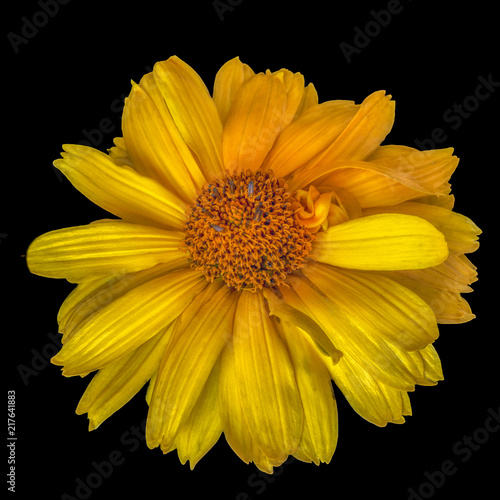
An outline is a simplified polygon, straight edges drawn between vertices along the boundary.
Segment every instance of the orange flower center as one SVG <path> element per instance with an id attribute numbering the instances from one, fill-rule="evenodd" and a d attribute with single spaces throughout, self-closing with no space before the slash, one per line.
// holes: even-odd
<path id="1" fill-rule="evenodd" d="M 291 209 L 292 195 L 287 192 L 286 182 L 281 178 L 276 178 L 269 172 L 254 172 L 248 171 L 244 173 L 228 175 L 223 179 L 218 179 L 205 186 L 188 213 L 188 219 L 185 225 L 185 243 L 192 259 L 192 267 L 204 273 L 210 282 L 219 277 L 229 286 L 238 290 L 244 289 L 255 290 L 265 287 L 274 287 L 283 284 L 288 274 L 304 266 L 306 257 L 309 253 L 314 236 L 295 216 Z"/>

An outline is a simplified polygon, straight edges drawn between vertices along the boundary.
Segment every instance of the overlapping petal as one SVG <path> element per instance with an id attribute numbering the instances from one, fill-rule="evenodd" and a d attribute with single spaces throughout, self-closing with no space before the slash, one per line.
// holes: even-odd
<path id="1" fill-rule="evenodd" d="M 268 75 L 258 74 L 245 81 L 240 87 L 235 96 L 233 104 L 227 116 L 223 134 L 223 155 L 225 167 L 231 171 L 240 170 L 244 171 L 248 169 L 254 172 L 258 170 L 275 141 L 284 126 L 287 97 L 287 93 L 282 78 L 276 75 Z"/>
<path id="2" fill-rule="evenodd" d="M 78 414 L 88 413 L 89 425 L 89 430 L 94 430 L 110 416 L 127 403 L 151 378 L 157 370 L 165 348 L 170 338 L 172 330 L 172 324 L 170 326 L 147 341 L 129 354 L 122 357 L 98 371 L 87 388 L 78 405 L 76 412 Z"/>
<path id="3" fill-rule="evenodd" d="M 235 97 L 242 84 L 248 79 L 255 74 L 249 66 L 240 61 L 239 57 L 235 57 L 224 64 L 217 73 L 214 84 L 213 97 L 214 102 L 218 110 L 221 121 L 224 126 L 229 112 L 232 106 Z"/>
<path id="4" fill-rule="evenodd" d="M 318 465 L 322 462 L 329 463 L 336 448 L 338 435 L 337 407 L 331 384 L 330 376 L 326 367 L 311 345 L 303 331 L 290 322 L 285 322 L 277 325 L 283 341 L 287 347 L 292 363 L 304 413 L 304 425 L 300 443 L 294 455 L 298 459 Z"/>
<path id="5" fill-rule="evenodd" d="M 199 461 L 213 446 L 218 440 L 222 432 L 222 426 L 220 414 L 219 393 L 219 373 L 220 363 L 218 360 L 214 366 L 188 418 L 181 425 L 175 439 L 175 447 L 177 448 L 180 461 L 184 464 L 188 459 L 192 470 Z"/>
<path id="6" fill-rule="evenodd" d="M 62 342 L 68 340 L 79 327 L 106 306 L 134 288 L 178 269 L 188 267 L 188 262 L 160 264 L 136 273 L 119 274 L 83 281 L 70 293 L 61 306 L 58 315 L 59 332 L 63 333 Z"/>
<path id="7" fill-rule="evenodd" d="M 62 154 L 63 158 L 55 161 L 54 166 L 60 170 L 81 193 L 99 206 L 126 221 L 145 225 L 156 226 L 178 231 L 182 230 L 185 218 L 185 213 L 188 207 L 181 199 L 153 179 L 141 175 L 130 168 L 116 165 L 111 157 L 92 148 L 75 145 L 67 145 L 63 147 L 66 152 Z"/>
<path id="8" fill-rule="evenodd" d="M 432 310 L 419 296 L 400 284 L 383 276 L 349 270 L 336 269 L 330 266 L 319 264 L 312 264 L 304 268 L 303 273 L 324 293 L 350 316 L 356 319 L 357 326 L 364 331 L 366 335 L 381 338 L 407 351 L 411 351 L 424 348 L 435 340 L 439 334 L 436 323 L 436 319 Z"/>
<path id="9" fill-rule="evenodd" d="M 292 289 L 283 291 L 284 298 L 289 304 L 307 314 L 323 328 L 329 334 L 331 339 L 343 354 L 342 358 L 348 356 L 355 360 L 365 370 L 378 380 L 389 386 L 402 390 L 413 390 L 416 381 L 410 370 L 385 340 L 374 324 L 372 331 L 363 324 L 358 324 L 357 318 L 340 306 L 327 290 L 320 290 L 303 279 L 292 277 L 290 281 Z"/>
<path id="10" fill-rule="evenodd" d="M 224 176 L 224 167 L 222 161 L 222 125 L 217 108 L 201 78 L 190 66 L 177 57 L 173 56 L 166 61 L 155 64 L 153 72 L 156 82 L 176 126 L 187 145 L 195 154 L 201 169 L 208 181 Z"/>
<path id="11" fill-rule="evenodd" d="M 141 85 L 134 84 L 129 96 L 125 101 L 122 122 L 124 144 L 135 169 L 141 174 L 155 179 L 187 203 L 191 203 L 195 198 L 197 189 L 204 180 L 199 172 L 199 168 L 172 119 L 170 113 L 156 90 L 156 82 L 148 75 L 141 80 Z"/>
<path id="12" fill-rule="evenodd" d="M 293 174 L 289 182 L 291 189 L 301 188 L 313 182 L 322 185 L 345 189 L 355 196 L 362 208 L 392 205 L 425 196 L 434 196 L 445 200 L 451 190 L 448 181 L 458 163 L 458 158 L 454 157 L 452 148 L 428 151 L 419 151 L 408 146 L 380 146 L 373 155 L 363 161 L 351 159 L 340 160 L 329 163 L 321 169 L 304 168 Z"/>
<path id="13" fill-rule="evenodd" d="M 351 101 L 335 100 L 311 106 L 286 128 L 282 131 L 264 163 L 263 168 L 272 170 L 276 176 L 286 176 L 300 167 L 305 165 L 328 147 L 338 138 L 355 115 L 359 107 Z"/>
<path id="14" fill-rule="evenodd" d="M 165 352 L 158 372 L 149 410 L 146 433 L 148 446 L 153 448 L 161 444 L 162 449 L 170 449 L 181 424 L 188 418 L 222 350 L 230 338 L 233 328 L 233 319 L 237 296 L 226 287 L 221 287 L 220 283 L 209 285 L 204 297 L 199 297 L 186 310 L 175 326 L 171 341 Z"/>
<path id="15" fill-rule="evenodd" d="M 63 366 L 63 374 L 67 376 L 84 375 L 108 365 L 129 353 L 160 332 L 176 319 L 191 302 L 207 285 L 206 280 L 193 270 L 179 270 L 160 277 L 134 288 L 104 307 L 81 326 L 64 344 L 60 352 L 51 360 L 54 364 Z"/>

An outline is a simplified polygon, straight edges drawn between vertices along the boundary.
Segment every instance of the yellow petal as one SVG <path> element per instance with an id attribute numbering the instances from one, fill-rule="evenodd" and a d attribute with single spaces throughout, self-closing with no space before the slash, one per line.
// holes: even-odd
<path id="1" fill-rule="evenodd" d="M 383 274 L 392 280 L 402 285 L 423 299 L 429 306 L 436 317 L 436 321 L 441 324 L 462 323 L 469 321 L 475 318 L 467 302 L 463 299 L 459 293 L 450 291 L 443 288 L 437 288 L 429 285 L 417 279 L 413 279 L 399 271 L 382 272 Z"/>
<path id="2" fill-rule="evenodd" d="M 389 171 L 395 171 L 408 187 L 432 194 L 447 195 L 450 191 L 449 179 L 458 165 L 458 158 L 453 155 L 453 148 L 448 148 L 424 151 L 420 151 L 410 147 L 398 145 L 388 145 L 379 147 L 366 161 L 385 167 Z"/>
<path id="3" fill-rule="evenodd" d="M 161 444 L 163 449 L 168 449 L 174 441 L 177 432 L 192 410 L 211 371 L 232 332 L 234 311 L 237 295 L 227 287 L 220 287 L 220 283 L 208 285 L 216 293 L 203 304 L 197 299 L 186 310 L 175 327 L 171 342 L 162 360 L 158 373 L 149 410 L 146 432 L 148 447 L 153 448 Z"/>
<path id="4" fill-rule="evenodd" d="M 232 338 L 225 347 L 221 355 L 220 382 L 219 381 L 220 414 L 225 436 L 228 443 L 232 449 L 240 459 L 246 463 L 254 462 L 257 467 L 264 472 L 272 474 L 274 466 L 279 466 L 284 460 L 272 459 L 263 453 L 250 434 L 247 422 L 245 417 L 246 409 L 246 405 L 243 401 L 240 392 L 236 373 L 234 350 Z"/>
<path id="5" fill-rule="evenodd" d="M 298 328 L 312 339 L 318 346 L 323 351 L 332 358 L 332 362 L 337 363 L 343 353 L 337 350 L 326 333 L 322 330 L 320 326 L 303 313 L 287 304 L 284 300 L 280 299 L 272 292 L 268 289 L 264 289 L 263 294 L 267 301 L 270 315 L 278 317 L 284 322 L 291 324 Z"/>
<path id="6" fill-rule="evenodd" d="M 188 170 L 198 168 L 193 158 L 188 159 L 190 154 L 168 115 L 168 110 L 162 114 L 151 97 L 142 85 L 134 84 L 129 96 L 125 101 L 122 120 L 124 142 L 134 166 L 139 173 L 153 178 L 187 203 L 192 203 L 196 196 L 197 186 Z M 164 120 L 170 120 L 167 124 Z"/>
<path id="7" fill-rule="evenodd" d="M 166 61 L 155 64 L 153 74 L 174 121 L 184 140 L 194 153 L 205 176 L 208 181 L 225 176 L 222 161 L 222 125 L 217 108 L 201 78 L 191 67 L 174 55 Z"/>
<path id="8" fill-rule="evenodd" d="M 395 423 L 399 424 L 405 422 L 404 415 L 412 415 L 411 407 L 407 392 L 387 385 L 380 381 L 377 376 L 372 374 L 363 367 L 350 354 L 344 355 L 339 363 L 333 364 L 330 358 L 316 350 L 329 372 L 335 383 L 355 411 L 366 420 L 378 426 L 384 427 L 389 423 Z M 414 353 L 422 358 L 422 371 L 425 364 L 425 374 L 430 384 L 432 376 L 439 380 L 439 358 L 431 344 L 424 349 Z"/>
<path id="9" fill-rule="evenodd" d="M 312 202 L 310 194 L 311 190 L 315 189 L 314 186 L 309 186 L 308 205 L 312 205 L 312 212 L 306 212 L 303 208 L 296 213 L 296 217 L 303 226 L 308 228 L 314 232 L 320 228 L 320 227 L 325 221 L 329 215 L 333 193 L 332 192 L 320 194 L 316 200 Z"/>
<path id="10" fill-rule="evenodd" d="M 254 451 L 253 440 L 249 433 L 244 411 L 243 405 L 236 376 L 236 365 L 232 338 L 225 347 L 221 355 L 220 378 L 220 412 L 224 433 L 227 441 L 229 445 L 238 457 L 244 462 L 248 464 L 254 460 Z"/>
<path id="11" fill-rule="evenodd" d="M 357 112 L 333 143 L 326 148 L 299 171 L 294 174 L 289 181 L 289 189 L 295 190 L 307 185 L 319 178 L 326 178 L 326 175 L 341 167 L 346 162 L 350 164 L 358 162 L 365 159 L 374 153 L 390 130 L 394 120 L 394 102 L 390 100 L 390 96 L 385 96 L 384 90 L 370 94 L 358 108 Z"/>
<path id="12" fill-rule="evenodd" d="M 436 383 L 444 379 L 441 363 L 441 361 L 437 352 L 433 345 L 428 345 L 425 349 L 418 351 L 421 356 L 424 364 L 424 374 L 427 379 L 432 382 Z"/>
<path id="13" fill-rule="evenodd" d="M 336 189 L 341 188 L 351 193 L 356 199 L 361 207 L 369 207 L 399 203 L 406 200 L 413 199 L 422 195 L 422 191 L 415 190 L 402 183 L 397 171 L 393 171 L 386 175 L 386 172 L 382 173 L 380 168 L 376 165 L 360 161 L 350 161 L 345 163 L 340 162 L 336 164 L 331 164 L 329 169 L 334 169 L 333 173 L 315 181 L 327 186 L 335 186 Z M 298 182 L 299 178 L 293 180 Z M 300 182 L 304 182 L 303 178 Z"/>
<path id="14" fill-rule="evenodd" d="M 296 112 L 294 119 L 296 119 L 300 116 L 307 110 L 311 107 L 318 104 L 318 95 L 314 85 L 310 83 L 305 87 L 302 99 Z"/>
<path id="15" fill-rule="evenodd" d="M 330 373 L 335 383 L 342 392 L 351 406 L 361 417 L 374 424 L 381 427 L 385 426 L 389 423 L 404 423 L 404 415 L 411 415 L 411 409 L 408 398 L 407 393 L 382 383 L 365 370 L 350 356 L 345 356 L 338 364 L 330 367 Z"/>
<path id="16" fill-rule="evenodd" d="M 249 169 L 254 172 L 258 170 L 281 130 L 284 123 L 287 96 L 284 84 L 278 76 L 258 74 L 250 78 L 243 83 L 235 97 L 224 127 L 223 142 L 223 154 L 225 167 L 231 171 Z"/>
<path id="17" fill-rule="evenodd" d="M 448 248 L 444 236 L 430 223 L 416 216 L 395 214 L 379 214 L 356 219 L 328 228 L 328 230 L 318 234 L 311 253 L 312 257 L 318 261 L 340 267 L 365 270 L 389 270 L 420 269 L 435 266 L 444 261 L 448 254 Z"/>
<path id="18" fill-rule="evenodd" d="M 41 235 L 32 242 L 27 252 L 27 264 L 32 273 L 51 278 L 65 278 L 72 283 L 108 275 L 130 273 L 149 268 L 159 263 L 181 263 L 186 260 L 185 254 L 179 250 L 185 233 L 164 230 L 146 226 L 118 221 L 109 221 L 55 230 Z"/>
<path id="19" fill-rule="evenodd" d="M 219 370 L 220 364 L 218 360 L 213 368 L 211 373 L 207 380 L 203 389 L 187 420 L 180 427 L 175 441 L 180 461 L 184 464 L 188 459 L 190 462 L 190 467 L 192 470 L 199 461 L 215 444 L 218 440 L 222 432 L 222 426 L 219 408 Z"/>
<path id="20" fill-rule="evenodd" d="M 182 200 L 162 186 L 155 180 L 143 176 L 130 168 L 117 166 L 108 155 L 86 146 L 66 145 L 64 149 L 63 158 L 55 161 L 54 166 L 59 169 L 82 194 L 102 208 L 127 221 L 140 224 L 160 226 L 167 229 L 182 230 L 185 219 L 185 214 L 188 207 Z"/>
<path id="21" fill-rule="evenodd" d="M 296 189 L 307 185 L 312 182 L 337 188 L 342 188 L 354 195 L 362 207 L 372 207 L 397 204 L 407 200 L 419 198 L 425 195 L 431 196 L 446 197 L 450 190 L 449 179 L 458 163 L 458 159 L 453 154 L 453 148 L 438 150 L 420 151 L 406 146 L 380 146 L 366 161 L 350 159 L 334 161 L 324 165 L 320 168 L 306 168 L 295 174 L 289 181 L 289 189 Z"/>
<path id="22" fill-rule="evenodd" d="M 472 288 L 469 285 L 477 281 L 477 274 L 476 267 L 463 255 L 457 255 L 450 253 L 445 261 L 441 264 L 432 268 L 420 270 L 408 271 L 398 271 L 398 273 L 410 279 L 415 280 L 425 285 L 441 290 L 441 289 L 453 292 L 464 293 L 471 292 Z"/>
<path id="23" fill-rule="evenodd" d="M 287 98 L 286 99 L 286 106 L 282 126 L 283 129 L 290 123 L 295 116 L 302 101 L 304 93 L 304 76 L 300 73 L 294 73 L 286 69 L 282 69 L 271 74 L 276 75 L 282 79 L 284 85 Z"/>
<path id="24" fill-rule="evenodd" d="M 404 214 L 416 216 L 426 220 L 436 227 L 444 236 L 450 251 L 457 254 L 474 252 L 479 246 L 477 239 L 481 231 L 473 221 L 467 217 L 442 207 L 414 202 L 405 202 L 394 206 L 378 207 L 365 210 L 363 215 L 369 215 L 383 213 Z"/>
<path id="25" fill-rule="evenodd" d="M 294 453 L 299 443 L 303 426 L 303 412 L 292 363 L 286 348 L 275 329 L 265 306 L 263 295 L 258 293 L 241 293 L 235 318 L 233 342 L 236 367 L 236 380 L 239 388 L 250 435 L 264 454 L 274 460 L 283 461 L 290 454 Z"/>
<path id="26" fill-rule="evenodd" d="M 187 306 L 207 285 L 204 276 L 190 269 L 173 272 L 138 286 L 109 304 L 83 324 L 63 346 L 61 350 L 52 360 L 54 364 L 63 366 L 63 372 L 65 376 L 83 375 L 107 365 L 132 351 L 154 336 L 180 315 Z"/>
<path id="27" fill-rule="evenodd" d="M 293 366 L 304 412 L 304 427 L 299 446 L 294 455 L 302 461 L 313 462 L 317 465 L 321 462 L 329 463 L 336 448 L 338 433 L 337 409 L 330 378 L 327 368 L 311 346 L 303 331 L 290 323 L 283 323 L 281 336 L 287 347 Z"/>
<path id="28" fill-rule="evenodd" d="M 152 338 L 127 355 L 99 370 L 90 383 L 77 406 L 76 414 L 88 413 L 89 423 L 89 430 L 94 430 L 110 416 L 127 403 L 132 397 L 136 395 L 157 370 L 166 345 L 171 335 L 172 326 Z"/>
<path id="29" fill-rule="evenodd" d="M 255 74 L 249 66 L 240 61 L 239 57 L 235 57 L 224 64 L 217 73 L 214 84 L 213 99 L 218 111 L 223 126 L 226 121 L 227 116 L 232 106 L 235 96 L 243 82 Z"/>
<path id="30" fill-rule="evenodd" d="M 419 296 L 400 284 L 380 275 L 354 271 L 337 269 L 321 264 L 311 264 L 303 269 L 303 273 L 307 277 L 334 302 L 348 314 L 356 319 L 357 326 L 363 330 L 366 335 L 381 338 L 407 351 L 411 351 L 423 348 L 434 341 L 439 335 L 435 316 L 432 310 Z"/>
<path id="31" fill-rule="evenodd" d="M 123 137 L 117 137 L 113 139 L 114 146 L 108 149 L 108 152 L 110 157 L 116 165 L 123 166 L 128 166 L 134 168 L 133 163 L 127 150 L 125 144 Z"/>
<path id="32" fill-rule="evenodd" d="M 70 293 L 61 306 L 58 315 L 59 332 L 63 333 L 62 342 L 66 342 L 82 324 L 104 307 L 134 288 L 180 268 L 189 266 L 189 262 L 187 261 L 180 265 L 164 264 L 159 264 L 148 269 L 134 273 L 126 274 L 117 274 L 113 276 L 106 276 L 92 280 L 88 280 L 81 283 Z"/>
<path id="33" fill-rule="evenodd" d="M 351 101 L 336 100 L 313 105 L 301 114 L 298 118 L 282 131 L 264 163 L 263 168 L 271 170 L 278 176 L 285 176 L 307 163 L 332 144 L 340 135 L 356 114 L 359 107 Z"/>
<path id="34" fill-rule="evenodd" d="M 354 359 L 368 372 L 379 381 L 401 390 L 413 390 L 416 381 L 411 372 L 383 338 L 376 334 L 376 329 L 372 332 L 358 324 L 357 318 L 347 312 L 338 305 L 333 297 L 325 295 L 325 292 L 312 287 L 307 280 L 292 276 L 288 279 L 292 289 L 282 289 L 285 301 L 308 315 L 328 333 L 332 341 L 343 354 L 338 363 L 347 355 Z"/>
<path id="35" fill-rule="evenodd" d="M 395 111 L 395 102 L 390 100 L 390 96 L 386 96 L 384 91 L 378 91 L 367 97 L 359 107 L 358 111 L 337 139 L 330 146 L 307 165 L 307 170 L 320 171 L 332 163 L 342 160 L 363 160 L 374 152 L 379 146 L 391 129 L 394 121 Z"/>

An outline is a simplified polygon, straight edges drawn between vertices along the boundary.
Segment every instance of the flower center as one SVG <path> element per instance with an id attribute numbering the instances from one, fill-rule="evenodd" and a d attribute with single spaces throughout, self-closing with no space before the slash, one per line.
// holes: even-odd
<path id="1" fill-rule="evenodd" d="M 312 234 L 295 216 L 290 206 L 293 199 L 283 178 L 274 178 L 271 172 L 244 173 L 228 175 L 205 186 L 188 213 L 188 219 L 185 225 L 185 243 L 192 259 L 192 267 L 203 272 L 210 282 L 219 277 L 229 286 L 238 290 L 245 289 L 256 290 L 265 287 L 274 287 L 284 283 L 287 275 L 304 266 L 306 257 L 311 250 Z"/>

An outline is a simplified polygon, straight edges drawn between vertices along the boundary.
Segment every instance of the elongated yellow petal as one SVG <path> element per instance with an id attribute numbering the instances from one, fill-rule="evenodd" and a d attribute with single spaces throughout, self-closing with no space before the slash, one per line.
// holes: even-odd
<path id="1" fill-rule="evenodd" d="M 342 133 L 328 149 L 308 167 L 315 168 L 320 165 L 324 165 L 341 159 L 362 160 L 372 154 L 379 146 L 391 129 L 394 121 L 395 111 L 395 102 L 390 100 L 392 96 L 386 96 L 384 91 L 377 91 L 366 98 L 360 106 L 358 111 Z"/>
<path id="2" fill-rule="evenodd" d="M 411 409 L 406 392 L 382 383 L 365 370 L 350 356 L 345 356 L 339 364 L 330 366 L 330 371 L 332 378 L 354 410 L 362 417 L 368 421 L 378 426 L 383 427 L 390 423 L 404 423 L 404 415 L 411 415 Z"/>
<path id="3" fill-rule="evenodd" d="M 217 108 L 210 95 L 207 88 L 197 73 L 188 65 L 177 57 L 173 56 L 166 61 L 155 64 L 153 74 L 173 119 L 184 140 L 198 158 L 199 164 L 208 181 L 225 176 L 222 161 L 222 125 Z"/>
<path id="4" fill-rule="evenodd" d="M 426 220 L 435 226 L 444 236 L 450 251 L 458 254 L 474 252 L 479 246 L 477 239 L 482 232 L 473 221 L 465 216 L 442 207 L 414 202 L 407 202 L 392 206 L 379 207 L 368 209 L 363 212 L 365 215 L 369 215 L 383 213 L 388 213 L 414 215 Z"/>
<path id="5" fill-rule="evenodd" d="M 148 225 L 153 225 L 173 230 L 182 230 L 187 206 L 182 200 L 162 186 L 155 180 L 143 176 L 130 168 L 117 166 L 110 157 L 92 148 L 76 145 L 65 145 L 64 149 L 63 158 L 55 161 L 54 166 L 60 170 L 80 192 L 93 202 L 115 215 L 129 222 Z"/>
<path id="6" fill-rule="evenodd" d="M 451 259 L 461 262 L 454 254 L 450 254 L 446 262 L 431 269 L 418 271 L 388 271 L 379 273 L 404 286 L 423 299 L 429 306 L 435 314 L 437 323 L 447 324 L 454 323 L 463 323 L 471 320 L 475 318 L 467 301 L 461 296 L 459 292 L 467 292 L 471 291 L 470 287 L 462 287 L 460 281 L 460 276 L 447 276 L 441 269 L 447 270 L 448 266 L 442 267 Z"/>
<path id="7" fill-rule="evenodd" d="M 249 169 L 254 172 L 258 170 L 281 130 L 284 122 L 287 96 L 286 90 L 281 78 L 277 76 L 259 74 L 250 78 L 243 83 L 235 97 L 224 127 L 223 142 L 223 154 L 225 167 L 231 171 Z"/>
<path id="8" fill-rule="evenodd" d="M 249 433 L 247 423 L 245 417 L 244 409 L 236 376 L 236 364 L 234 352 L 233 340 L 232 338 L 224 348 L 221 355 L 220 378 L 219 390 L 220 394 L 220 414 L 225 437 L 229 445 L 239 458 L 244 462 L 248 464 L 254 460 L 253 441 Z"/>
<path id="9" fill-rule="evenodd" d="M 54 364 L 63 366 L 63 372 L 65 376 L 83 375 L 107 365 L 132 351 L 154 336 L 180 315 L 187 306 L 207 285 L 204 276 L 192 270 L 183 270 L 173 272 L 138 286 L 109 304 L 82 325 L 63 346 L 61 350 L 52 360 Z"/>
<path id="10" fill-rule="evenodd" d="M 395 214 L 381 214 L 363 217 L 330 227 L 327 231 L 318 234 L 311 255 L 317 261 L 341 267 L 365 270 L 389 270 L 420 269 L 435 266 L 444 261 L 448 255 L 448 249 L 444 236 L 430 223 L 416 216 Z"/>
<path id="11" fill-rule="evenodd" d="M 142 85 L 134 84 L 129 96 L 125 101 L 122 122 L 123 136 L 125 145 L 135 168 L 142 174 L 155 179 L 187 203 L 192 203 L 196 196 L 197 186 L 189 172 L 189 168 L 198 169 L 193 158 L 189 159 L 190 154 L 182 140 L 168 115 L 168 110 L 162 114 L 151 97 Z M 170 120 L 167 124 L 164 120 Z"/>
<path id="12" fill-rule="evenodd" d="M 58 316 L 59 332 L 63 333 L 62 342 L 67 341 L 82 324 L 104 307 L 134 288 L 173 271 L 190 266 L 186 260 L 182 265 L 160 264 L 148 269 L 134 273 L 107 276 L 82 282 L 71 292 L 61 306 Z"/>
<path id="13" fill-rule="evenodd" d="M 243 82 L 255 74 L 249 66 L 240 61 L 239 57 L 235 57 L 224 64 L 217 73 L 214 84 L 213 99 L 218 110 L 221 121 L 223 125 L 232 106 L 235 96 Z"/>
<path id="14" fill-rule="evenodd" d="M 157 370 L 163 353 L 172 331 L 172 325 L 163 332 L 159 333 L 127 355 L 99 370 L 90 383 L 82 397 L 76 410 L 77 414 L 88 413 L 89 423 L 89 430 L 94 430 L 110 416 L 127 403 L 138 392 Z"/>
<path id="15" fill-rule="evenodd" d="M 193 302 L 180 319 L 175 328 L 171 342 L 162 360 L 157 377 L 150 406 L 146 431 L 148 447 L 153 448 L 162 443 L 162 449 L 169 449 L 175 438 L 180 426 L 190 414 L 213 367 L 232 333 L 234 312 L 237 295 L 227 287 L 220 288 L 220 284 L 212 284 L 208 286 L 217 291 L 202 305 L 197 301 Z"/>
<path id="16" fill-rule="evenodd" d="M 41 235 L 32 242 L 27 252 L 27 264 L 32 273 L 51 278 L 65 278 L 71 282 L 78 282 L 103 276 L 130 273 L 149 268 L 159 263 L 179 264 L 186 260 L 186 255 L 178 249 L 184 238 L 184 233 L 170 231 L 119 221 L 106 221 L 98 223 L 55 230 Z"/>
<path id="17" fill-rule="evenodd" d="M 436 323 L 436 319 L 432 310 L 420 297 L 405 287 L 382 276 L 368 273 L 337 269 L 321 264 L 312 264 L 303 269 L 304 274 L 321 290 L 332 300 L 356 320 L 358 327 L 362 328 L 368 336 L 375 335 L 406 350 L 410 351 L 423 348 L 435 340 L 439 334 Z"/>
<path id="18" fill-rule="evenodd" d="M 225 347 L 221 355 L 220 381 L 219 386 L 220 408 L 220 414 L 224 432 L 227 442 L 240 459 L 247 463 L 253 462 L 261 471 L 272 474 L 274 466 L 278 466 L 283 463 L 284 459 L 271 458 L 264 454 L 250 434 L 247 421 L 245 416 L 246 412 L 246 405 L 242 399 L 239 388 L 236 369 L 233 343 L 232 338 Z"/>
<path id="19" fill-rule="evenodd" d="M 207 380 L 203 389 L 187 420 L 180 426 L 179 431 L 175 439 L 175 444 L 177 448 L 180 461 L 184 464 L 188 459 L 190 462 L 190 467 L 192 470 L 199 461 L 215 444 L 218 440 L 222 432 L 222 425 L 220 416 L 219 401 L 219 371 L 220 363 L 218 360 L 213 368 L 211 373 Z"/>
<path id="20" fill-rule="evenodd" d="M 279 461 L 285 460 L 288 455 L 294 453 L 299 443 L 303 427 L 303 411 L 292 365 L 288 352 L 275 329 L 265 306 L 263 295 L 259 293 L 241 293 L 235 317 L 233 342 L 236 367 L 236 378 L 240 391 L 246 420 L 251 437 L 266 456 Z"/>
<path id="21" fill-rule="evenodd" d="M 282 338 L 286 345 L 292 362 L 304 412 L 304 427 L 299 446 L 294 455 L 302 461 L 313 462 L 317 465 L 321 462 L 329 463 L 336 448 L 338 433 L 337 408 L 331 384 L 330 376 L 326 367 L 321 358 L 317 355 L 304 334 L 304 332 L 292 324 L 288 323 L 282 323 Z"/>
<path id="22" fill-rule="evenodd" d="M 313 105 L 301 114 L 298 118 L 282 131 L 264 163 L 263 168 L 272 170 L 276 176 L 285 176 L 307 163 L 333 143 L 339 136 L 355 115 L 359 107 L 351 101 L 335 100 Z"/>
<path id="23" fill-rule="evenodd" d="M 368 372 L 378 380 L 386 384 L 401 390 L 413 390 L 416 382 L 415 378 L 409 369 L 385 341 L 373 332 L 364 330 L 362 325 L 358 325 L 357 318 L 351 315 L 341 308 L 331 297 L 311 286 L 306 280 L 295 277 L 288 278 L 293 289 L 282 289 L 286 302 L 301 310 L 319 324 L 343 354 L 342 358 L 347 355 L 354 359 Z"/>

